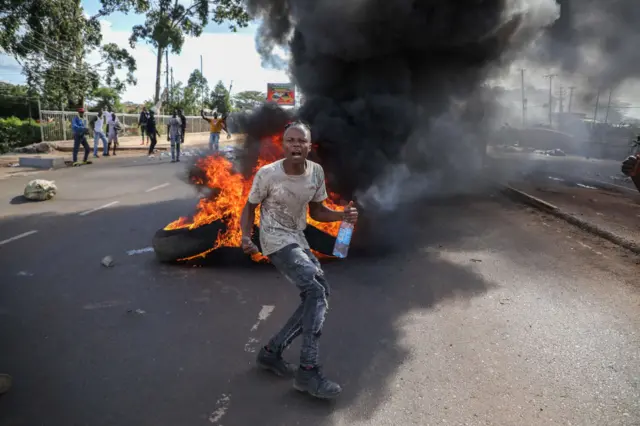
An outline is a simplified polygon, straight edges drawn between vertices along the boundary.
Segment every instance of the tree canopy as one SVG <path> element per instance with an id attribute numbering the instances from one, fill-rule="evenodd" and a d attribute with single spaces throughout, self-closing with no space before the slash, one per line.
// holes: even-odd
<path id="1" fill-rule="evenodd" d="M 88 93 L 103 84 L 119 91 L 124 89 L 125 84 L 135 84 L 134 73 L 136 69 L 135 61 L 126 50 L 112 43 L 103 46 L 99 18 L 117 10 L 133 10 L 140 14 L 148 8 L 148 0 L 101 0 L 102 6 L 101 12 L 94 16 L 87 16 L 81 5 L 81 0 L 0 0 L 0 47 L 8 54 L 14 57 L 22 67 L 29 87 L 34 91 L 43 94 L 43 103 L 59 107 L 63 104 L 74 106 L 82 105 Z M 102 60 L 99 64 L 89 65 L 86 61 L 87 55 L 94 51 L 99 51 Z M 124 68 L 129 72 L 123 82 L 117 76 L 117 71 Z"/>
<path id="2" fill-rule="evenodd" d="M 159 0 L 154 2 L 147 13 L 145 23 L 133 27 L 130 39 L 131 48 L 141 41 L 148 43 L 156 49 L 156 79 L 154 101 L 158 102 L 160 95 L 163 57 L 168 49 L 175 54 L 180 53 L 186 37 L 191 36 L 197 37 L 201 35 L 204 28 L 209 21 L 210 15 L 213 14 L 212 21 L 218 23 L 231 20 L 230 28 L 233 32 L 239 27 L 245 27 L 249 21 L 249 17 L 245 10 L 243 0 L 193 0 L 189 6 L 175 0 Z"/>
<path id="3" fill-rule="evenodd" d="M 211 92 L 209 98 L 208 105 L 211 109 L 215 109 L 219 114 L 226 115 L 232 111 L 232 105 L 230 96 L 229 91 L 225 86 L 222 81 L 218 81 L 218 82 L 214 88 Z"/>
<path id="4" fill-rule="evenodd" d="M 258 91 L 244 91 L 238 93 L 233 96 L 233 100 L 234 108 L 237 110 L 252 109 L 266 101 L 266 93 Z"/>

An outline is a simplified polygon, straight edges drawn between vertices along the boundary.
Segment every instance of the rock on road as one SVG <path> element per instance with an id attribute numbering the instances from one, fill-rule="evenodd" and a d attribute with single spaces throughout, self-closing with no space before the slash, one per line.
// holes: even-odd
<path id="1" fill-rule="evenodd" d="M 148 249 L 152 234 L 171 220 L 194 211 L 196 196 L 183 180 L 184 165 L 130 158 L 102 162 L 93 166 L 38 174 L 38 178 L 56 179 L 60 194 L 48 203 L 21 204 L 17 198 L 29 177 L 0 180 L 0 339 L 0 371 L 14 375 L 14 388 L 0 399 L 0 426 L 222 425 L 226 426 L 275 425 L 335 426 L 350 425 L 640 425 L 640 303 L 638 258 L 555 219 L 492 195 L 437 203 L 416 213 L 424 225 L 412 231 L 417 242 L 402 253 L 330 263 L 325 268 L 332 285 L 332 300 L 321 344 L 327 374 L 344 384 L 344 395 L 333 403 L 312 400 L 291 390 L 291 382 L 257 371 L 253 365 L 257 347 L 281 325 L 298 301 L 298 293 L 269 266 L 204 268 L 187 268 L 158 264 Z M 107 255 L 114 257 L 114 267 L 104 268 L 99 261 Z M 295 362 L 299 345 L 295 344 L 286 356 Z"/>

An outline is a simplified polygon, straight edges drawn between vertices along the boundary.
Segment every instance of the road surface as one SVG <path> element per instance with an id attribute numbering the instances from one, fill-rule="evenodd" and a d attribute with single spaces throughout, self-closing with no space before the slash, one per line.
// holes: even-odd
<path id="1" fill-rule="evenodd" d="M 292 391 L 290 383 L 254 369 L 255 350 L 280 326 L 298 301 L 298 293 L 268 265 L 251 267 L 187 268 L 158 264 L 147 248 L 154 232 L 177 217 L 193 211 L 197 196 L 183 180 L 184 165 L 132 157 L 100 161 L 92 166 L 41 173 L 37 177 L 55 179 L 60 191 L 53 201 L 23 204 L 17 198 L 29 177 L 0 180 L 0 371 L 14 375 L 14 388 L 0 399 L 0 426 L 225 425 L 343 426 L 350 425 L 640 425 L 640 294 L 638 284 L 639 259 L 556 220 L 493 195 L 438 203 L 415 213 L 422 225 L 411 228 L 415 241 L 402 252 L 377 258 L 354 258 L 325 266 L 333 288 L 330 310 L 321 343 L 327 374 L 344 384 L 344 394 L 331 404 L 313 400 Z M 100 260 L 110 254 L 116 262 L 112 268 L 101 267 Z M 286 355 L 295 362 L 298 344 Z"/>

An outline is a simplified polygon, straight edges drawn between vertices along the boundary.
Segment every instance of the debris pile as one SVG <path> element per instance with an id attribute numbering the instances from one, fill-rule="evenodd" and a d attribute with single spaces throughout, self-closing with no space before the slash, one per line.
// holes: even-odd
<path id="1" fill-rule="evenodd" d="M 54 181 L 50 181 L 41 179 L 36 179 L 29 182 L 26 186 L 23 194 L 26 199 L 34 201 L 43 201 L 48 200 L 54 197 L 57 191 L 57 188 Z"/>

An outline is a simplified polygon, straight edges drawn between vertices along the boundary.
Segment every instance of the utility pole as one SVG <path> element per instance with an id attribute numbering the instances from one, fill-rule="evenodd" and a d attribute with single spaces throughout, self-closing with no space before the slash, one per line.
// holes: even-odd
<path id="1" fill-rule="evenodd" d="M 168 50 L 169 52 L 168 46 L 165 51 L 166 72 L 166 83 L 167 97 L 166 101 L 168 104 L 170 94 L 169 85 L 169 61 Z"/>
<path id="2" fill-rule="evenodd" d="M 575 88 L 575 86 L 570 86 L 569 89 L 570 90 L 569 94 L 568 113 L 571 113 L 572 111 L 572 106 L 573 96 Z"/>
<path id="3" fill-rule="evenodd" d="M 549 74 L 544 76 L 544 77 L 549 79 L 549 100 L 548 104 L 549 108 L 549 125 L 552 127 L 553 120 L 552 119 L 553 114 L 552 101 L 553 101 L 552 94 L 552 88 L 553 78 L 557 76 L 556 74 Z"/>
<path id="4" fill-rule="evenodd" d="M 526 128 L 526 105 L 527 101 L 525 95 L 525 70 L 521 68 L 521 87 L 522 109 L 522 128 Z"/>
<path id="5" fill-rule="evenodd" d="M 562 129 L 564 125 L 564 104 L 565 90 L 563 86 L 561 85 L 558 91 L 558 98 L 559 102 L 558 107 L 558 122 L 557 124 L 559 129 Z"/>
<path id="6" fill-rule="evenodd" d="M 174 85 L 175 85 L 173 73 L 173 69 L 172 66 L 170 70 L 171 74 L 171 89 L 169 92 L 171 95 L 171 101 L 173 102 L 174 100 L 173 95 L 174 97 L 173 91 Z"/>
<path id="7" fill-rule="evenodd" d="M 612 94 L 613 90 L 611 87 L 610 89 L 608 101 L 605 117 L 604 123 L 605 125 L 608 123 L 608 119 L 611 105 L 612 98 Z"/>
<path id="8" fill-rule="evenodd" d="M 200 57 L 200 67 L 201 77 L 204 78 L 203 73 L 203 58 L 201 54 Z M 205 95 L 204 90 L 203 90 L 201 94 L 202 100 L 202 108 L 204 108 Z"/>

